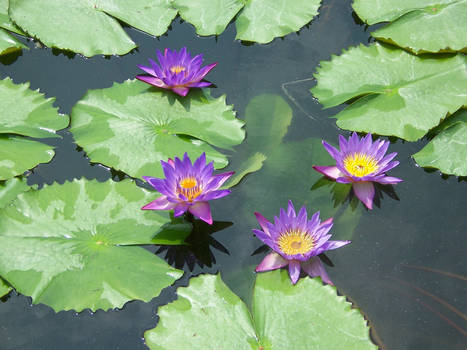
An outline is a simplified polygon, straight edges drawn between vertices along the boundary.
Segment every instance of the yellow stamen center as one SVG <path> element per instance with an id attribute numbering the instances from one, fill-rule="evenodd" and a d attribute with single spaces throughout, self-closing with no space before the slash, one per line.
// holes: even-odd
<path id="1" fill-rule="evenodd" d="M 310 235 L 305 232 L 298 230 L 289 230 L 282 233 L 278 240 L 278 245 L 281 251 L 287 255 L 304 254 L 309 252 L 314 247 L 315 243 L 313 239 Z"/>
<path id="2" fill-rule="evenodd" d="M 183 66 L 177 65 L 176 66 L 172 66 L 170 69 L 170 70 L 172 73 L 179 74 L 179 73 L 184 71 L 187 69 Z"/>
<path id="3" fill-rule="evenodd" d="M 375 172 L 378 170 L 378 163 L 375 158 L 364 153 L 353 153 L 346 156 L 343 162 L 345 169 L 352 175 L 358 177 L 362 177 Z"/>
<path id="4" fill-rule="evenodd" d="M 190 201 L 194 200 L 197 197 L 202 193 L 202 189 L 195 177 L 187 177 L 182 179 L 179 182 L 179 188 L 177 189 L 178 193 L 183 195 L 184 196 Z"/>

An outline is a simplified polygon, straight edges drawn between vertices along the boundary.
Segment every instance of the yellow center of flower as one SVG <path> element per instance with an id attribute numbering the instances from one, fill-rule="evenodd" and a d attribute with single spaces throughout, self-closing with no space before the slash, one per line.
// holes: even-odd
<path id="1" fill-rule="evenodd" d="M 378 163 L 375 158 L 364 153 L 353 153 L 346 156 L 343 162 L 345 169 L 352 175 L 358 177 L 362 177 L 375 172 L 378 170 Z"/>
<path id="2" fill-rule="evenodd" d="M 193 177 L 186 177 L 179 181 L 179 184 L 178 193 L 183 195 L 190 201 L 194 200 L 196 198 L 202 193 L 202 189 L 199 185 L 197 180 Z"/>
<path id="3" fill-rule="evenodd" d="M 281 251 L 287 255 L 304 254 L 309 252 L 314 247 L 315 243 L 313 239 L 310 235 L 305 232 L 298 230 L 289 230 L 282 233 L 278 240 L 278 245 Z"/>
<path id="4" fill-rule="evenodd" d="M 187 69 L 183 66 L 177 65 L 176 66 L 172 66 L 170 69 L 170 70 L 172 73 L 179 74 L 179 73 L 184 71 Z"/>

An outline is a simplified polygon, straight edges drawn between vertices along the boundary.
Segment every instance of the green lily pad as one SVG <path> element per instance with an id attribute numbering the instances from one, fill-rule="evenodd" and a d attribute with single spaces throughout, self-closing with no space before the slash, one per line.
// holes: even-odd
<path id="1" fill-rule="evenodd" d="M 391 21 L 389 24 L 371 33 L 373 37 L 408 49 L 416 53 L 448 51 L 465 51 L 467 47 L 467 38 L 465 34 L 467 30 L 467 0 L 395 0 L 391 1 L 365 0 L 354 0 L 353 7 L 358 16 L 368 24 Z"/>
<path id="2" fill-rule="evenodd" d="M 8 179 L 21 174 L 41 163 L 49 162 L 54 155 L 53 147 L 47 145 L 34 140 L 27 139 L 23 136 L 38 138 L 46 138 L 59 137 L 55 131 L 65 128 L 69 121 L 68 116 L 59 114 L 53 105 L 54 99 L 50 98 L 46 99 L 40 92 L 29 90 L 29 84 L 14 84 L 10 78 L 0 80 L 0 110 L 9 112 L 0 114 L 0 180 Z"/>
<path id="3" fill-rule="evenodd" d="M 326 108 L 338 105 L 354 98 L 359 98 L 345 109 L 336 115 L 337 125 L 343 129 L 375 133 L 381 135 L 393 135 L 409 141 L 416 141 L 422 137 L 448 114 L 452 114 L 467 103 L 467 58 L 462 54 L 437 58 L 429 57 L 421 58 L 410 54 L 403 50 L 376 44 L 367 47 L 361 45 L 350 49 L 339 56 L 333 56 L 332 61 L 322 62 L 315 77 L 319 83 L 311 90 L 313 94 Z"/>
<path id="4" fill-rule="evenodd" d="M 9 285 L 4 282 L 0 277 L 0 297 L 2 297 L 8 294 L 12 289 Z"/>
<path id="5" fill-rule="evenodd" d="M 244 138 L 243 122 L 236 118 L 231 106 L 225 104 L 225 96 L 217 98 L 211 97 L 208 90 L 193 90 L 184 98 L 180 98 L 169 92 L 156 90 L 137 80 L 133 80 L 118 84 L 114 84 L 111 88 L 89 91 L 72 110 L 71 130 L 77 143 L 86 151 L 92 162 L 100 163 L 122 171 L 133 177 L 140 177 L 144 175 L 163 177 L 160 161 L 177 156 L 181 158 L 186 151 L 192 159 L 199 157 L 202 152 L 206 152 L 207 159 L 214 162 L 216 168 L 226 167 L 227 157 L 211 146 L 227 149 L 241 143 Z"/>
<path id="6" fill-rule="evenodd" d="M 184 0 L 175 0 L 174 4 L 183 19 L 194 25 L 198 35 L 220 35 L 232 19 L 238 14 L 236 21 L 237 35 L 236 39 L 261 43 L 268 43 L 277 37 L 281 37 L 298 30 L 309 22 L 317 15 L 321 0 L 297 0 L 293 1 L 281 0 L 200 0 L 196 1 Z"/>
<path id="7" fill-rule="evenodd" d="M 420 151 L 413 155 L 416 162 L 423 167 L 436 168 L 446 174 L 450 174 L 460 176 L 467 176 L 467 110 L 463 110 L 448 118 L 439 126 L 440 131 L 438 135 L 432 140 Z"/>
<path id="8" fill-rule="evenodd" d="M 15 38 L 15 37 L 11 35 L 6 31 L 2 29 L 0 29 L 0 55 L 4 55 L 7 54 L 23 49 L 27 49 L 27 46 L 26 46 Z"/>
<path id="9" fill-rule="evenodd" d="M 27 180 L 22 177 L 15 178 L 5 181 L 0 181 L 0 209 L 5 207 L 16 198 L 19 194 L 31 190 L 31 187 L 27 185 Z"/>
<path id="10" fill-rule="evenodd" d="M 160 319 L 157 327 L 145 333 L 146 344 L 152 349 L 162 350 L 167 349 L 227 349 L 250 350 L 292 349 L 296 350 L 315 349 L 340 349 L 353 350 L 378 349 L 370 340 L 368 327 L 359 310 L 353 309 L 344 296 L 338 296 L 335 287 L 323 286 L 320 279 L 304 278 L 293 287 L 285 270 L 258 274 L 254 288 L 253 305 L 251 313 L 243 302 L 224 284 L 219 275 L 203 275 L 190 279 L 190 286 L 177 289 L 178 299 L 172 303 L 157 309 Z"/>
<path id="11" fill-rule="evenodd" d="M 77 52 L 87 56 L 92 56 L 98 54 L 110 55 L 115 54 L 125 54 L 137 46 L 125 32 L 117 21 L 120 20 L 136 28 L 153 35 L 162 35 L 167 29 L 177 12 L 171 5 L 171 0 L 96 0 L 92 1 L 86 0 L 10 0 L 10 6 L 9 13 L 14 22 L 30 35 L 35 37 L 48 46 Z"/>
<path id="12" fill-rule="evenodd" d="M 292 1 L 284 0 L 249 0 L 246 4 L 243 10 L 238 17 L 236 24 L 237 33 L 236 39 L 261 43 L 266 43 L 270 42 L 277 37 L 281 37 L 298 30 L 309 22 L 317 15 L 321 0 L 296 0 Z"/>
<path id="13" fill-rule="evenodd" d="M 167 237 L 160 229 L 171 221 L 167 212 L 140 211 L 140 207 L 154 199 L 154 193 L 138 187 L 130 179 L 119 182 L 109 181 L 102 183 L 96 181 L 76 180 L 62 185 L 54 184 L 39 190 L 31 190 L 19 195 L 13 203 L 0 211 L 0 275 L 20 293 L 32 297 L 34 303 L 45 303 L 56 311 L 73 309 L 79 312 L 85 308 L 93 310 L 101 309 L 120 308 L 127 302 L 135 299 L 148 301 L 181 276 L 182 272 L 171 267 L 155 255 L 137 245 L 158 243 L 158 236 L 162 235 L 162 242 L 167 245 Z M 174 233 L 171 244 L 181 244 L 189 232 L 179 231 L 178 236 Z"/>

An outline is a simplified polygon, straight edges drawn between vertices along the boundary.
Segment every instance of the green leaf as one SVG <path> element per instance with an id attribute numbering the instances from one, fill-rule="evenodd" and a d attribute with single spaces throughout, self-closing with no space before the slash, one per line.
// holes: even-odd
<path id="1" fill-rule="evenodd" d="M 177 12 L 171 5 L 171 0 L 96 0 L 92 1 L 86 0 L 10 0 L 10 15 L 14 22 L 29 34 L 35 37 L 48 46 L 77 52 L 87 56 L 92 56 L 98 54 L 110 55 L 115 54 L 124 54 L 136 47 L 134 43 L 122 28 L 118 22 L 120 20 L 152 35 L 162 35 L 167 29 Z"/>
<path id="2" fill-rule="evenodd" d="M 96 181 L 76 180 L 62 185 L 54 184 L 39 190 L 31 190 L 19 195 L 13 203 L 0 211 L 0 275 L 20 293 L 32 297 L 34 303 L 43 303 L 52 307 L 55 311 L 72 309 L 80 311 L 87 307 L 93 310 L 121 307 L 128 301 L 137 299 L 147 301 L 158 295 L 162 289 L 168 286 L 181 276 L 181 271 L 172 268 L 152 253 L 135 245 L 155 243 L 161 227 L 171 221 L 167 212 L 140 211 L 140 207 L 154 199 L 154 194 L 135 185 L 133 181 L 125 180 L 117 183 L 112 181 L 101 183 Z M 172 238 L 174 244 L 181 243 L 188 232 Z M 166 243 L 167 237 L 163 237 L 162 242 Z"/>
<path id="3" fill-rule="evenodd" d="M 0 277 L 0 297 L 2 297 L 9 293 L 12 289 L 9 285 L 4 282 Z"/>
<path id="4" fill-rule="evenodd" d="M 14 37 L 4 30 L 0 29 L 0 55 L 3 55 L 11 53 L 15 51 L 23 49 L 27 49 L 27 46 L 26 46 Z"/>
<path id="5" fill-rule="evenodd" d="M 122 171 L 133 177 L 140 177 L 144 175 L 159 177 L 163 176 L 160 160 L 166 160 L 175 156 L 182 157 L 186 151 L 192 159 L 197 157 L 205 151 L 208 159 L 214 161 L 216 169 L 227 165 L 226 157 L 209 145 L 227 149 L 241 143 L 245 135 L 242 122 L 236 118 L 231 106 L 225 104 L 225 96 L 217 98 L 211 97 L 208 90 L 193 90 L 184 98 L 175 97 L 172 93 L 149 88 L 144 83 L 134 80 L 118 84 L 106 89 L 89 91 L 81 101 L 73 108 L 71 130 L 77 143 L 86 151 L 92 162 L 98 162 Z"/>
<path id="6" fill-rule="evenodd" d="M 5 181 L 0 181 L 0 209 L 5 207 L 12 201 L 21 193 L 25 192 L 31 189 L 31 187 L 27 185 L 27 180 L 22 177 L 15 178 Z"/>
<path id="7" fill-rule="evenodd" d="M 242 162 L 238 169 L 236 170 L 234 175 L 228 180 L 226 184 L 223 188 L 230 188 L 237 185 L 241 180 L 246 175 L 257 171 L 261 169 L 263 165 L 263 162 L 268 158 L 263 154 L 259 152 L 253 154 Z"/>
<path id="8" fill-rule="evenodd" d="M 170 304 L 160 307 L 158 311 L 160 319 L 157 327 L 145 333 L 146 344 L 153 350 L 178 349 L 216 349 L 260 350 L 285 349 L 303 350 L 308 349 L 340 349 L 353 350 L 378 349 L 370 340 L 368 327 L 359 310 L 353 309 L 344 296 L 338 296 L 335 287 L 323 286 L 320 279 L 304 278 L 293 287 L 285 270 L 258 274 L 254 289 L 252 314 L 236 295 L 231 292 L 218 275 L 203 275 L 190 279 L 190 286 L 177 289 L 178 299 Z"/>
<path id="9" fill-rule="evenodd" d="M 392 22 L 370 34 L 380 40 L 386 41 L 408 49 L 416 53 L 448 51 L 465 51 L 467 47 L 467 39 L 465 35 L 467 28 L 467 0 L 415 0 L 373 1 L 354 0 L 353 7 L 359 17 L 369 24 L 390 21 Z"/>
<path id="10" fill-rule="evenodd" d="M 239 11 L 244 7 L 244 0 L 199 0 L 195 2 L 191 0 L 174 0 L 174 5 L 178 8 L 180 16 L 186 21 L 194 25 L 196 29 L 197 34 L 206 36 L 209 35 L 217 35 L 221 34 L 229 23 Z"/>
<path id="11" fill-rule="evenodd" d="M 69 120 L 67 116 L 58 114 L 57 110 L 53 106 L 54 99 L 45 99 L 41 92 L 29 90 L 29 83 L 15 85 L 10 78 L 0 80 L 0 110 L 9 112 L 0 114 L 0 181 L 19 175 L 41 163 L 49 162 L 54 154 L 52 147 L 36 141 L 24 138 L 24 136 L 39 138 L 59 137 L 55 132 L 66 127 Z"/>
<path id="12" fill-rule="evenodd" d="M 14 32 L 18 34 L 24 35 L 26 34 L 12 22 L 9 16 L 8 12 L 9 4 L 9 0 L 0 0 L 0 28 L 3 28 L 8 30 L 9 31 Z"/>
<path id="13" fill-rule="evenodd" d="M 448 118 L 439 127 L 441 130 L 437 136 L 432 140 L 419 152 L 413 155 L 416 162 L 423 167 L 436 168 L 446 174 L 451 174 L 459 176 L 467 176 L 467 111 L 465 109 Z"/>
<path id="14" fill-rule="evenodd" d="M 281 37 L 298 30 L 312 20 L 318 13 L 318 9 L 321 2 L 320 0 L 296 0 L 292 1 L 284 0 L 249 0 L 246 4 L 243 10 L 238 17 L 236 22 L 237 34 L 236 39 L 261 43 L 266 43 L 270 42 L 277 37 Z"/>
<path id="15" fill-rule="evenodd" d="M 421 58 L 410 54 L 402 50 L 375 44 L 368 47 L 361 45 L 344 52 L 341 56 L 333 56 L 332 61 L 322 62 L 316 76 L 318 83 L 311 91 L 325 107 L 332 107 L 354 98 L 361 97 L 335 116 L 338 120 L 337 125 L 343 129 L 375 133 L 381 135 L 393 135 L 409 141 L 416 141 L 437 125 L 448 114 L 453 113 L 467 103 L 467 59 L 464 55 L 448 56 L 436 58 L 429 57 Z"/>

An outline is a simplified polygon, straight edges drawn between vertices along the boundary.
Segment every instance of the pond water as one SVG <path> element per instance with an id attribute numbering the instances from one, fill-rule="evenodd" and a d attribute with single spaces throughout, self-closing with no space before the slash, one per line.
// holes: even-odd
<path id="1" fill-rule="evenodd" d="M 90 89 L 105 88 L 141 73 L 135 64 L 147 64 L 147 57 L 155 57 L 155 49 L 187 47 L 193 54 L 204 53 L 206 63 L 217 61 L 218 65 L 207 77 L 218 87 L 212 90 L 214 96 L 227 95 L 227 104 L 233 104 L 239 118 L 248 118 L 249 109 L 263 116 L 256 128 L 247 131 L 247 140 L 232 153 L 231 170 L 260 145 L 267 149 L 268 158 L 261 170 L 246 177 L 228 196 L 212 204 L 215 223 L 209 231 L 203 225 L 192 239 L 193 249 L 147 247 L 174 266 L 185 269 L 185 276 L 149 303 L 130 302 L 121 310 L 90 312 L 55 312 L 45 305 L 31 305 L 31 299 L 13 292 L 0 303 L 0 349 L 144 349 L 143 332 L 157 324 L 156 308 L 174 299 L 176 287 L 186 285 L 190 276 L 219 271 L 229 287 L 246 301 L 250 301 L 255 267 L 267 252 L 250 230 L 258 227 L 253 211 L 260 211 L 270 220 L 291 198 L 297 207 L 306 204 L 310 211 L 321 210 L 323 219 L 334 215 L 336 224 L 332 231 L 335 239 L 351 239 L 353 244 L 327 254 L 334 267 L 327 266 L 327 271 L 339 290 L 358 306 L 370 322 L 373 339 L 382 349 L 393 350 L 467 349 L 467 280 L 465 243 L 467 193 L 464 180 L 453 177 L 443 177 L 437 172 L 429 172 L 417 167 L 411 158 L 427 141 L 413 143 L 393 141 L 389 150 L 398 152 L 399 166 L 389 173 L 405 180 L 388 193 L 382 192 L 379 204 L 370 212 L 359 203 L 356 207 L 347 201 L 334 205 L 332 186 L 312 187 L 321 178 L 310 166 L 318 163 L 323 154 L 321 138 L 335 143 L 340 132 L 331 117 L 343 107 L 324 110 L 308 91 L 316 82 L 311 78 L 319 62 L 351 46 L 369 43 L 371 29 L 360 23 L 352 13 L 350 2 L 323 1 L 319 16 L 299 32 L 265 45 L 246 45 L 234 40 L 235 29 L 232 23 L 220 37 L 197 38 L 192 26 L 177 19 L 168 34 L 156 39 L 131 28 L 125 28 L 139 48 L 128 55 L 108 58 L 96 57 L 89 59 L 35 46 L 29 42 L 30 49 L 15 59 L 7 57 L 0 65 L 1 78 L 9 76 L 17 83 L 31 81 L 31 89 L 39 89 L 49 97 L 56 97 L 56 105 L 62 113 L 69 114 L 73 105 Z M 29 184 L 59 183 L 81 177 L 103 181 L 120 176 L 99 165 L 91 165 L 83 151 L 76 146 L 70 133 L 62 131 L 63 139 L 49 142 L 57 147 L 52 163 L 39 165 L 29 177 Z M 283 123 L 280 132 L 271 132 L 270 123 Z M 293 116 L 288 128 L 287 115 Z"/>

